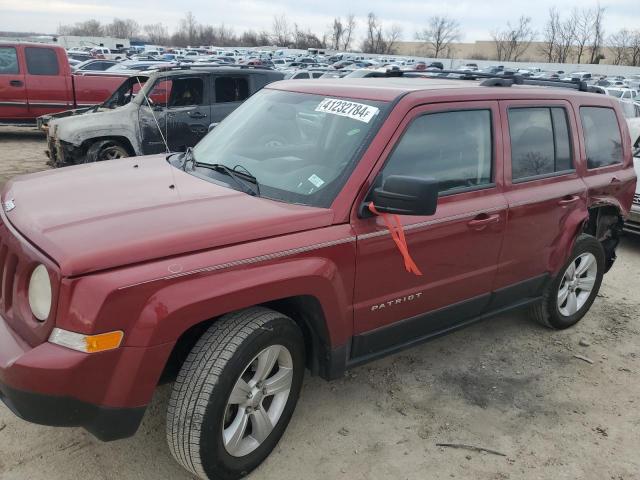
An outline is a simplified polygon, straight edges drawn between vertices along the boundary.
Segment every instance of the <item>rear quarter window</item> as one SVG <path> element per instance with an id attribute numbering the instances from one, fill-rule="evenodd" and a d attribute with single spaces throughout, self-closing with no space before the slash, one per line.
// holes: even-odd
<path id="1" fill-rule="evenodd" d="M 622 163 L 623 161 L 622 139 L 616 115 L 613 109 L 605 107 L 580 107 L 580 113 L 585 143 L 585 147 L 587 158 L 587 168 L 592 169 Z"/>
<path id="2" fill-rule="evenodd" d="M 59 75 L 59 68 L 57 56 L 54 50 L 49 48 L 33 47 L 27 47 L 25 50 L 27 69 L 28 73 L 32 75 Z"/>
<path id="3" fill-rule="evenodd" d="M 0 74 L 19 74 L 19 69 L 17 56 L 16 49 L 12 47 L 0 47 Z"/>

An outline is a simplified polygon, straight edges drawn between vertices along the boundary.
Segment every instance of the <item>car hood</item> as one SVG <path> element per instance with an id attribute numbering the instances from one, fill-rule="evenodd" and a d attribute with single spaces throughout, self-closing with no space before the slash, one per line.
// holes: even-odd
<path id="1" fill-rule="evenodd" d="M 3 204 L 12 201 L 15 207 L 5 214 L 9 221 L 19 232 L 56 262 L 64 276 L 72 276 L 135 263 L 327 226 L 334 220 L 332 210 L 283 203 L 257 197 L 200 179 L 170 165 L 162 155 L 115 160 L 91 165 L 83 165 L 18 177 L 8 182 L 2 194 Z"/>
<path id="2" fill-rule="evenodd" d="M 89 138 L 96 138 L 120 134 L 123 129 L 129 128 L 130 132 L 127 138 L 135 136 L 135 129 L 129 126 L 137 124 L 137 106 L 134 102 L 112 109 L 101 107 L 74 115 L 53 119 L 49 123 L 49 135 L 73 145 L 79 145 Z"/>

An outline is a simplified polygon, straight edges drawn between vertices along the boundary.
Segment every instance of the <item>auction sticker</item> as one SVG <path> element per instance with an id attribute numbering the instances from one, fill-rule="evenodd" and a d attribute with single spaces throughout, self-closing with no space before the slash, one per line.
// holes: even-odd
<path id="1" fill-rule="evenodd" d="M 316 108 L 315 111 L 320 112 L 333 114 L 346 117 L 366 123 L 369 123 L 373 117 L 379 113 L 379 109 L 370 105 L 332 98 L 324 98 Z"/>

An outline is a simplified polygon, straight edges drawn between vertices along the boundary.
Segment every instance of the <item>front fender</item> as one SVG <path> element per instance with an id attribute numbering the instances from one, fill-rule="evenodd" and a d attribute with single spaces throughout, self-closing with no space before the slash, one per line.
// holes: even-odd
<path id="1" fill-rule="evenodd" d="M 259 304 L 296 296 L 313 296 L 321 306 L 327 326 L 327 343 L 332 346 L 344 345 L 351 336 L 353 327 L 352 308 L 353 288 L 355 273 L 355 240 L 347 224 L 246 243 L 214 250 L 159 260 L 64 280 L 61 289 L 61 302 L 55 322 L 62 328 L 81 333 L 94 333 L 124 330 L 124 346 L 148 346 L 174 342 L 190 327 L 229 312 Z"/>
<path id="2" fill-rule="evenodd" d="M 352 296 L 353 277 L 349 274 L 345 275 L 335 263 L 329 259 L 320 257 L 307 257 L 220 273 L 213 275 L 200 276 L 196 275 L 177 279 L 155 292 L 144 306 L 138 320 L 128 334 L 128 345 L 154 345 L 176 340 L 185 331 L 194 325 L 236 310 L 289 297 L 307 295 L 315 297 L 322 307 L 331 345 L 342 345 L 351 337 L 353 324 L 350 303 Z"/>

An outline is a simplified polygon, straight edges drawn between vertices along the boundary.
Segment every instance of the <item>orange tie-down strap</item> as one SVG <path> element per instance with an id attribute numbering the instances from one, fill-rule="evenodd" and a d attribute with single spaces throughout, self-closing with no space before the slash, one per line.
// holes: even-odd
<path id="1" fill-rule="evenodd" d="M 398 215 L 393 215 L 379 212 L 374 205 L 372 201 L 368 205 L 369 210 L 375 215 L 381 216 L 389 231 L 394 241 L 404 260 L 405 269 L 410 273 L 412 273 L 418 276 L 422 276 L 422 273 L 417 266 L 410 255 L 403 228 L 401 221 Z"/>

